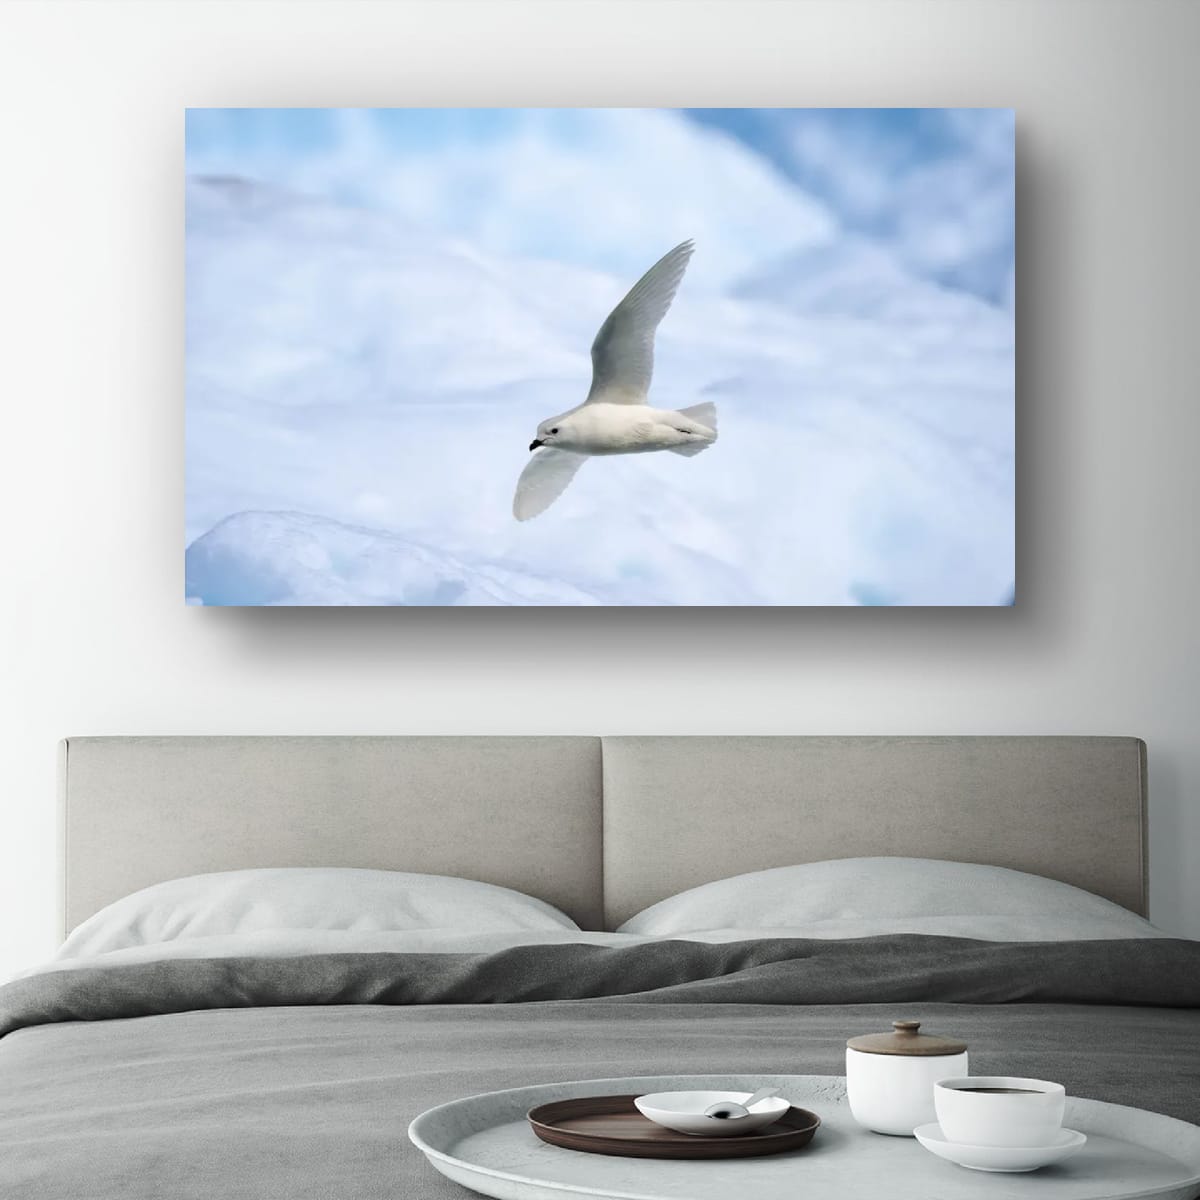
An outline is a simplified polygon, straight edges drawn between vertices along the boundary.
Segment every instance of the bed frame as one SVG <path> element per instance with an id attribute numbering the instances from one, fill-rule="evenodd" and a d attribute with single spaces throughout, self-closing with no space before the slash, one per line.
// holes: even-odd
<path id="1" fill-rule="evenodd" d="M 262 866 L 348 866 L 431 872 L 476 878 L 536 895 L 566 911 L 586 929 L 611 929 L 644 907 L 688 887 L 751 870 L 838 857 L 896 855 L 977 862 L 1025 870 L 1082 887 L 1144 916 L 1147 911 L 1146 746 L 1132 737 L 730 737 L 138 737 L 66 739 L 60 746 L 61 932 L 65 933 L 105 904 L 157 881 L 204 872 Z"/>

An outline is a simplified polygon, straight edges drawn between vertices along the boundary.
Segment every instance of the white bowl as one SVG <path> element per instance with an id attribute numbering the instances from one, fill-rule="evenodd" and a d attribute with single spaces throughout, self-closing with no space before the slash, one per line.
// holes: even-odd
<path id="1" fill-rule="evenodd" d="M 921 1145 L 937 1156 L 973 1170 L 992 1172 L 1015 1173 L 1033 1171 L 1065 1159 L 1082 1148 L 1088 1139 L 1083 1133 L 1064 1128 L 1059 1129 L 1054 1143 L 1035 1147 L 975 1146 L 949 1141 L 937 1122 L 916 1127 L 913 1134 Z"/>
<path id="2" fill-rule="evenodd" d="M 1027 1147 L 1054 1145 L 1058 1139 L 1065 1111 L 1065 1089 L 1059 1084 L 1043 1080 L 1016 1077 L 975 1076 L 942 1079 L 933 1086 L 933 1094 L 936 1119 L 948 1140 L 965 1145 Z"/>
<path id="3" fill-rule="evenodd" d="M 712 1091 L 678 1091 L 650 1094 L 636 1098 L 634 1103 L 643 1116 L 660 1125 L 682 1133 L 699 1136 L 737 1136 L 762 1128 L 779 1119 L 790 1108 L 790 1102 L 780 1097 L 770 1097 L 757 1102 L 743 1118 L 712 1118 L 704 1115 L 704 1110 L 714 1104 L 732 1101 L 740 1104 L 751 1097 L 752 1092 Z"/>

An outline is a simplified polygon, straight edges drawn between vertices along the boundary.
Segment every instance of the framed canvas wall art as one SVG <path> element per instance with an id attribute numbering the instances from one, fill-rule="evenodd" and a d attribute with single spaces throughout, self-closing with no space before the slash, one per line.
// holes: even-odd
<path id="1" fill-rule="evenodd" d="M 1010 605 L 1014 590 L 1014 121 L 1010 110 L 191 109 L 186 116 L 186 599 L 196 605 L 679 606 Z"/>

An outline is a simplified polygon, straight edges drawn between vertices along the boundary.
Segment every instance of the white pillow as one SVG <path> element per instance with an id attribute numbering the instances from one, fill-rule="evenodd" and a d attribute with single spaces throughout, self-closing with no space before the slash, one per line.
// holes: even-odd
<path id="1" fill-rule="evenodd" d="M 59 950 L 58 957 L 73 957 L 172 940 L 280 930 L 384 931 L 446 929 L 480 932 L 578 930 L 574 921 L 549 904 L 513 890 L 472 880 L 436 875 L 347 868 L 274 868 L 240 870 L 187 877 L 156 884 L 112 903 L 76 927 Z"/>
<path id="2" fill-rule="evenodd" d="M 1147 921 L 1111 902 L 1064 883 L 1001 867 L 901 857 L 873 857 L 832 860 L 766 870 L 723 879 L 678 894 L 647 908 L 620 926 L 619 933 L 679 937 L 720 931 L 721 937 L 779 935 L 822 937 L 853 937 L 898 932 L 927 933 L 997 940 L 1052 940 L 1164 936 Z"/>

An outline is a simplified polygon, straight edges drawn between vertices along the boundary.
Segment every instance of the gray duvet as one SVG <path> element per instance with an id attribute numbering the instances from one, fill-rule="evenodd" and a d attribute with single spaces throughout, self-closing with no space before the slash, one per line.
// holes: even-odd
<path id="1" fill-rule="evenodd" d="M 932 1030 L 960 1036 L 970 1044 L 973 1071 L 1036 1075 L 1061 1080 L 1072 1093 L 1146 1107 L 1200 1124 L 1200 943 L 1171 940 L 1015 945 L 914 935 L 838 942 L 778 940 L 715 945 L 680 942 L 630 947 L 541 946 L 487 955 L 327 955 L 290 959 L 187 960 L 37 975 L 0 987 L 0 1195 L 6 1199 L 299 1198 L 465 1197 L 469 1194 L 436 1174 L 406 1140 L 405 1126 L 422 1109 L 473 1092 L 564 1079 L 644 1074 L 733 1072 L 842 1073 L 845 1037 L 885 1028 L 894 1017 L 918 1017 Z"/>

